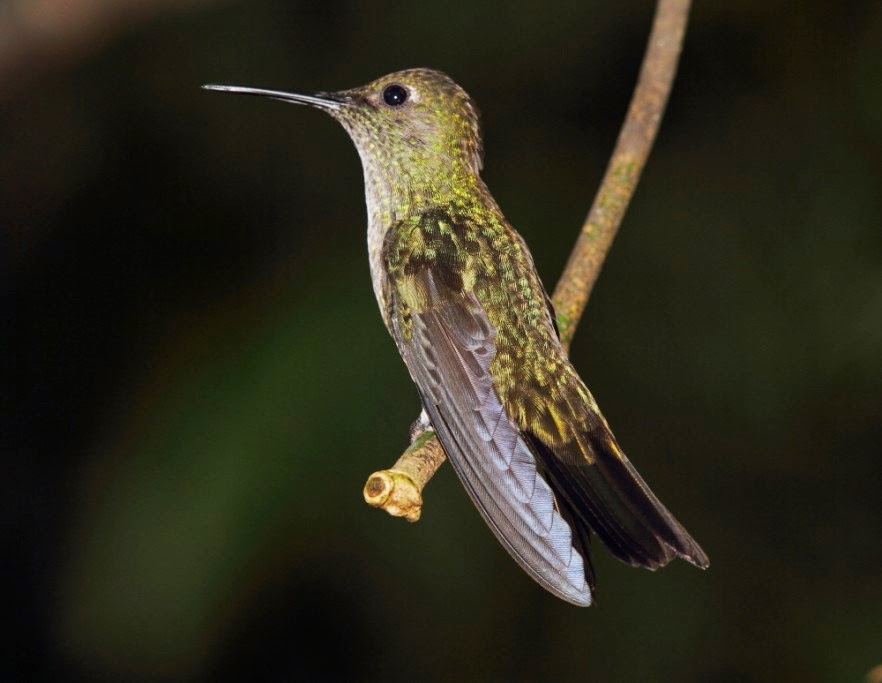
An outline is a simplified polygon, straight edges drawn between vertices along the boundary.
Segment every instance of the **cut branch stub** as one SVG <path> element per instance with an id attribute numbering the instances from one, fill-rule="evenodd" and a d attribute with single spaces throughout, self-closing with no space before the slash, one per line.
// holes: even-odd
<path id="1" fill-rule="evenodd" d="M 420 433 L 391 469 L 374 472 L 368 479 L 363 491 L 365 500 L 369 505 L 385 510 L 391 515 L 404 517 L 411 522 L 418 521 L 421 515 L 422 501 L 421 491 L 446 458 L 442 447 L 433 431 L 428 430 Z"/>

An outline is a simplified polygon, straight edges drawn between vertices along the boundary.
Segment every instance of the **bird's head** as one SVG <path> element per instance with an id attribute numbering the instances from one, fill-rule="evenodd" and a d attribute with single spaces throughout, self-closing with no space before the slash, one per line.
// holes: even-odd
<path id="1" fill-rule="evenodd" d="M 482 148 L 477 109 L 467 93 L 445 74 L 431 69 L 410 69 L 389 74 L 363 86 L 335 92 L 294 93 L 238 86 L 206 85 L 205 89 L 270 97 L 283 101 L 312 106 L 330 114 L 344 126 L 358 149 L 367 170 L 371 167 L 388 174 L 412 174 L 422 168 L 437 173 L 439 163 L 477 174 L 482 164 Z"/>

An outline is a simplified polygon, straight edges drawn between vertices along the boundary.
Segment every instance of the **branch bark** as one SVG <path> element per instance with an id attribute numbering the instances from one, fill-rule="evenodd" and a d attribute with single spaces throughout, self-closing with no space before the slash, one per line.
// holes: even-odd
<path id="1" fill-rule="evenodd" d="M 603 180 L 552 297 L 562 344 L 567 351 L 636 186 L 656 136 L 675 76 L 687 23 L 691 0 L 658 0 L 654 20 L 634 94 Z M 442 446 L 430 429 L 419 433 L 392 469 L 372 473 L 364 490 L 365 501 L 396 516 L 403 516 L 410 521 L 419 520 L 422 504 L 422 490 L 445 459 Z"/>

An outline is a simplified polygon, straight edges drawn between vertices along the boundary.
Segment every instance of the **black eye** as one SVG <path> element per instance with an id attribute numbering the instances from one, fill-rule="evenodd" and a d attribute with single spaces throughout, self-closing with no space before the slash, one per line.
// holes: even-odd
<path id="1" fill-rule="evenodd" d="M 386 87 L 383 92 L 383 98 L 386 104 L 392 107 L 396 107 L 401 105 L 408 99 L 408 91 L 401 85 L 394 84 Z"/>

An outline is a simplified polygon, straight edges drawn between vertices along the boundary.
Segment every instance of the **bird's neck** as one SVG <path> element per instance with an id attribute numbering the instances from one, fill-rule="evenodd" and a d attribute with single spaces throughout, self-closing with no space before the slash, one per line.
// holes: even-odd
<path id="1" fill-rule="evenodd" d="M 401 220 L 439 206 L 459 205 L 471 207 L 481 205 L 489 195 L 477 169 L 465 159 L 457 158 L 438 159 L 415 150 L 406 155 L 387 158 L 374 154 L 362 155 L 367 206 L 370 221 L 379 225 L 390 226 Z"/>

